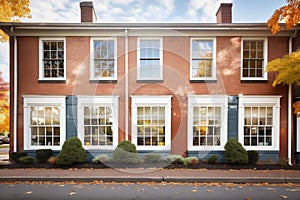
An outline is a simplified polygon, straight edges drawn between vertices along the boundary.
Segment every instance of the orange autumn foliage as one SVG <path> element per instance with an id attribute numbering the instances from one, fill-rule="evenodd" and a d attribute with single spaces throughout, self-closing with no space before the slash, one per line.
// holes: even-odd
<path id="1" fill-rule="evenodd" d="M 9 132 L 10 123 L 9 110 L 9 85 L 6 81 L 5 83 L 1 77 L 1 71 L 0 73 L 0 133 L 5 131 Z"/>
<path id="2" fill-rule="evenodd" d="M 20 21 L 21 18 L 31 18 L 29 4 L 30 6 L 30 0 L 0 0 L 0 22 L 13 22 Z M 0 40 L 1 42 L 8 41 L 8 37 L 1 29 L 0 31 Z"/>

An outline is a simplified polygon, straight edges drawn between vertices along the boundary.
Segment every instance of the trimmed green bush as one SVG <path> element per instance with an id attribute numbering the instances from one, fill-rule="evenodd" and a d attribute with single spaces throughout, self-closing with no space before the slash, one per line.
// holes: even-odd
<path id="1" fill-rule="evenodd" d="M 173 164 L 180 163 L 178 164 L 183 164 L 184 160 L 184 158 L 180 155 L 170 155 L 166 157 L 165 158 L 164 160 L 169 163 L 171 164 L 175 163 Z"/>
<path id="2" fill-rule="evenodd" d="M 19 163 L 18 159 L 22 157 L 24 157 L 28 155 L 26 152 L 12 152 L 10 155 L 10 157 L 13 161 L 17 163 L 18 161 Z"/>
<path id="3" fill-rule="evenodd" d="M 257 151 L 253 150 L 249 150 L 248 152 L 247 150 L 248 159 L 248 163 L 251 164 L 255 164 L 259 159 L 259 155 Z"/>
<path id="4" fill-rule="evenodd" d="M 161 156 L 162 155 L 153 153 L 151 154 L 145 154 L 144 158 L 144 162 L 147 163 L 157 163 L 161 162 Z"/>
<path id="5" fill-rule="evenodd" d="M 26 156 L 24 157 L 20 157 L 18 160 L 19 163 L 24 164 L 33 164 L 35 162 L 35 158 L 31 156 Z"/>
<path id="6" fill-rule="evenodd" d="M 210 164 L 215 164 L 216 163 L 218 158 L 217 155 L 211 155 L 208 160 L 207 162 Z"/>
<path id="7" fill-rule="evenodd" d="M 59 165 L 66 165 L 64 166 L 71 165 L 77 163 L 83 163 L 87 161 L 87 156 L 85 150 L 83 149 L 81 141 L 76 137 L 72 137 L 64 142 L 61 152 L 58 155 L 56 160 L 56 164 Z"/>
<path id="8" fill-rule="evenodd" d="M 53 157 L 53 151 L 50 149 L 40 149 L 36 151 L 36 160 L 41 163 L 45 163 L 52 155 Z"/>
<path id="9" fill-rule="evenodd" d="M 135 145 L 130 142 L 131 141 L 124 140 L 117 146 L 113 153 L 113 156 L 111 161 L 120 164 L 137 164 L 141 162 Z"/>
<path id="10" fill-rule="evenodd" d="M 199 162 L 199 161 L 198 157 L 192 156 L 190 157 L 188 157 L 184 158 L 184 160 L 183 164 L 187 166 L 196 166 Z"/>
<path id="11" fill-rule="evenodd" d="M 248 157 L 247 152 L 243 146 L 234 138 L 230 138 L 225 145 L 224 160 L 225 163 L 230 164 L 244 164 L 248 163 Z"/>
<path id="12" fill-rule="evenodd" d="M 92 160 L 92 163 L 96 164 L 103 163 L 107 161 L 109 161 L 109 159 L 108 155 L 104 154 L 99 155 L 95 156 Z"/>

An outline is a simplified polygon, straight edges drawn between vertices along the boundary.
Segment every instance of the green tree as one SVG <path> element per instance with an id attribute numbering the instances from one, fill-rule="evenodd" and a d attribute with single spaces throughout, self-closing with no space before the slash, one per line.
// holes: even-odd
<path id="1" fill-rule="evenodd" d="M 0 0 L 0 22 L 13 22 L 20 21 L 21 18 L 31 18 L 29 4 L 30 6 L 30 0 Z M 0 40 L 1 42 L 8 41 L 8 37 L 1 29 L 0 31 Z"/>

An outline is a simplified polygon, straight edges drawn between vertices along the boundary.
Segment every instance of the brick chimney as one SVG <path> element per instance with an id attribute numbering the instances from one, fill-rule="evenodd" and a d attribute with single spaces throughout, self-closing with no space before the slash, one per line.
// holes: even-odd
<path id="1" fill-rule="evenodd" d="M 221 4 L 216 14 L 217 22 L 218 23 L 232 23 L 232 3 L 221 3 Z"/>
<path id="2" fill-rule="evenodd" d="M 91 1 L 82 1 L 84 2 L 80 2 L 81 16 L 81 22 L 95 22 L 97 21 L 97 17 L 93 6 L 93 2 Z"/>

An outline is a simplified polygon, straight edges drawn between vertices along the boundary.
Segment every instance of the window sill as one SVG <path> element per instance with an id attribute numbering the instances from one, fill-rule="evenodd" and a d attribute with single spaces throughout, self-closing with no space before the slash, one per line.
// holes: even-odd
<path id="1" fill-rule="evenodd" d="M 217 83 L 217 80 L 213 79 L 209 79 L 205 80 L 201 79 L 203 80 L 190 80 L 190 83 Z"/>
<path id="2" fill-rule="evenodd" d="M 241 80 L 241 83 L 267 83 L 270 81 L 263 79 L 256 79 L 250 80 L 251 79 L 247 80 Z"/>
<path id="3" fill-rule="evenodd" d="M 137 80 L 137 83 L 163 83 L 163 80 Z"/>
<path id="4" fill-rule="evenodd" d="M 58 80 L 52 79 L 40 79 L 39 78 L 38 83 L 66 83 L 66 80 L 64 79 L 56 79 Z"/>
<path id="5" fill-rule="evenodd" d="M 91 78 L 90 83 L 116 83 L 119 81 L 117 80 L 102 80 L 92 79 Z"/>

